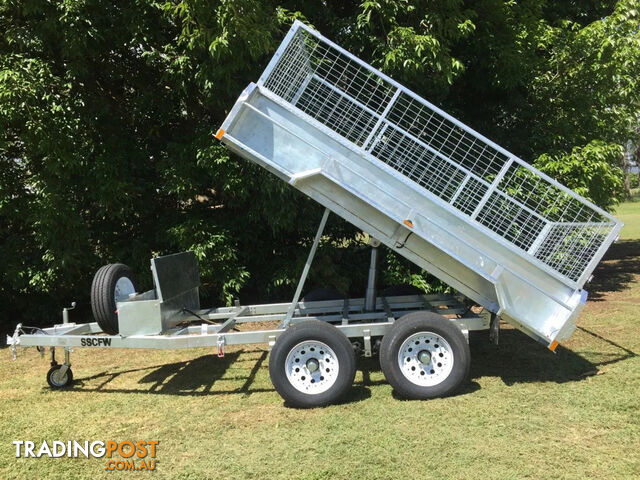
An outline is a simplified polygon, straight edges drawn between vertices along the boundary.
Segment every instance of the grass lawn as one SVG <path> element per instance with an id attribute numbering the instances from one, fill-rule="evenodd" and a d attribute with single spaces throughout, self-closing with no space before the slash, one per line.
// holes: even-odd
<path id="1" fill-rule="evenodd" d="M 504 328 L 499 348 L 489 345 L 484 334 L 472 338 L 472 378 L 464 391 L 455 397 L 424 402 L 397 400 L 382 374 L 376 359 L 361 360 L 352 392 L 343 404 L 309 411 L 287 409 L 269 382 L 267 352 L 262 348 L 229 348 L 226 358 L 219 359 L 209 350 L 167 351 L 131 351 L 79 349 L 71 356 L 76 382 L 69 392 L 50 391 L 44 379 L 49 365 L 32 349 L 21 352 L 17 362 L 11 362 L 8 349 L 0 363 L 0 400 L 3 404 L 0 431 L 0 478 L 117 478 L 123 474 L 105 471 L 106 459 L 15 459 L 13 440 L 134 440 L 159 440 L 156 472 L 126 472 L 126 478 L 371 479 L 406 478 L 640 478 L 640 355 L 640 221 L 640 202 L 622 204 L 618 214 L 627 223 L 620 242 L 612 248 L 589 287 L 591 299 L 578 321 L 579 331 L 554 354 L 518 332 Z"/>
<path id="2" fill-rule="evenodd" d="M 640 195 L 636 195 L 633 199 L 618 206 L 615 213 L 618 218 L 626 224 L 622 231 L 620 237 L 622 239 L 640 239 Z"/>

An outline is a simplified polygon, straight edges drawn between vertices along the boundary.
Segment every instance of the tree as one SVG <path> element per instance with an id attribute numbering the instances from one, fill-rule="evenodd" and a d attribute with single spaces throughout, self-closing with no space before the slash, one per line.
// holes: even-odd
<path id="1" fill-rule="evenodd" d="M 254 165 L 231 154 L 212 137 L 242 88 L 258 77 L 294 18 L 299 18 L 497 141 L 583 192 L 605 208 L 611 208 L 618 197 L 618 146 L 631 137 L 630 120 L 638 115 L 640 48 L 637 0 L 573 2 L 482 0 L 478 1 L 327 0 L 323 2 L 242 0 L 137 2 L 0 0 L 0 294 L 3 318 L 48 321 L 61 305 L 77 299 L 86 302 L 91 276 L 101 264 L 120 260 L 145 273 L 150 256 L 192 248 L 201 260 L 205 302 L 227 302 L 239 294 L 244 302 L 289 298 L 321 214 L 319 206 Z M 329 235 L 312 270 L 311 284 L 333 286 L 360 294 L 366 273 L 367 249 L 357 242 L 355 228 L 334 218 L 329 224 Z M 424 285 L 424 274 L 389 256 L 387 278 Z M 142 287 L 150 287 L 149 275 L 143 275 Z"/>
<path id="2" fill-rule="evenodd" d="M 557 155 L 543 154 L 536 161 L 536 166 L 541 170 L 583 196 L 590 199 L 598 205 L 606 209 L 611 209 L 625 196 L 625 192 L 620 161 L 622 157 L 622 148 L 617 144 L 609 144 L 595 140 L 583 147 L 574 147 L 570 153 Z"/>

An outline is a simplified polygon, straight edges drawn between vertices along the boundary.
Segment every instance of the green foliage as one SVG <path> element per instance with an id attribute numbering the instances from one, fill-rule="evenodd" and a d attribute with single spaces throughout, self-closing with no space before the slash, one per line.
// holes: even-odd
<path id="1" fill-rule="evenodd" d="M 477 32 L 454 51 L 466 67 L 465 75 L 452 86 L 452 93 L 447 102 L 465 120 L 490 137 L 526 159 L 533 159 L 544 153 L 560 154 L 596 140 L 623 145 L 629 138 L 636 138 L 640 97 L 640 9 L 638 0 L 625 0 L 617 2 L 550 2 L 543 0 L 524 2 L 483 0 L 477 4 L 475 23 Z"/>
<path id="2" fill-rule="evenodd" d="M 474 12 L 464 8 L 464 2 L 458 0 L 410 2 L 406 0 L 366 0 L 362 3 L 354 26 L 356 30 L 345 43 L 357 54 L 370 60 L 372 64 L 400 81 L 421 85 L 421 90 L 427 90 L 441 99 L 455 78 L 464 71 L 464 65 L 450 54 L 455 43 L 469 36 L 474 32 L 475 26 L 472 19 Z"/>
<path id="3" fill-rule="evenodd" d="M 397 255 L 393 252 L 387 250 L 382 262 L 382 284 L 387 286 L 408 284 L 418 288 L 429 294 L 434 293 L 449 293 L 453 291 L 449 286 L 424 270 L 418 269 L 406 259 Z"/>
<path id="4" fill-rule="evenodd" d="M 294 18 L 303 19 L 337 42 L 525 158 L 537 159 L 537 166 L 609 209 L 620 196 L 617 146 L 637 136 L 640 88 L 640 25 L 637 0 L 573 2 L 482 0 L 478 1 L 328 0 L 322 2 L 241 0 L 134 2 L 0 0 L 0 317 L 7 320 L 44 321 L 62 305 L 78 299 L 86 305 L 92 273 L 103 263 L 123 260 L 140 273 L 143 288 L 149 287 L 148 257 L 192 248 L 201 259 L 204 302 L 227 303 L 238 294 L 244 302 L 289 299 L 322 211 L 319 206 L 258 167 L 232 155 L 212 137 L 242 88 L 258 77 Z M 361 295 L 367 270 L 367 250 L 356 240 L 357 232 L 343 221 L 332 219 L 308 286 L 332 286 Z M 385 281 L 434 288 L 430 278 L 388 254 Z"/>
<path id="5" fill-rule="evenodd" d="M 535 162 L 536 167 L 601 207 L 610 210 L 624 198 L 624 187 L 622 179 L 622 170 L 619 165 L 622 157 L 622 147 L 617 144 L 609 144 L 599 141 L 593 141 L 583 147 L 575 147 L 570 154 L 562 154 L 556 155 L 542 154 Z"/>
<path id="6" fill-rule="evenodd" d="M 577 145 L 585 145 L 593 139 L 624 144 L 630 138 L 635 137 L 638 123 L 638 106 L 640 102 L 640 12 L 637 0 L 626 0 L 618 2 L 612 15 L 584 26 L 568 21 L 559 26 L 548 28 L 541 40 L 541 44 L 550 58 L 544 65 L 545 71 L 538 73 L 532 83 L 532 98 L 537 107 L 537 122 L 533 124 L 533 133 L 536 138 L 534 145 L 539 151 L 559 150 L 566 151 Z"/>

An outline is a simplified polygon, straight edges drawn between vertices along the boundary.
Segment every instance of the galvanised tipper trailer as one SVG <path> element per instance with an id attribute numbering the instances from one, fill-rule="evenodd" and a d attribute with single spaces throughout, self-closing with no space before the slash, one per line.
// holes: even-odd
<path id="1" fill-rule="evenodd" d="M 240 156 L 253 161 L 326 207 L 292 303 L 199 309 L 197 261 L 191 252 L 151 260 L 155 289 L 137 294 L 130 269 L 120 263 L 106 266 L 97 272 L 91 291 L 96 324 L 69 324 L 67 308 L 63 324 L 26 335 L 20 325 L 10 342 L 14 345 L 52 347 L 52 367 L 47 377 L 53 388 L 70 384 L 69 348 L 80 346 L 114 348 L 175 348 L 214 346 L 222 356 L 226 345 L 265 342 L 272 348 L 268 370 L 275 388 L 289 404 L 305 408 L 333 403 L 352 386 L 357 351 L 369 356 L 379 352 L 382 370 L 399 395 L 422 399 L 451 394 L 464 382 L 469 370 L 468 330 L 490 329 L 496 339 L 500 318 L 552 349 L 571 335 L 588 293 L 582 288 L 622 227 L 618 220 L 296 20 L 258 82 L 245 88 L 215 136 Z M 333 295 L 300 297 L 330 210 L 370 235 L 372 250 L 366 296 L 356 299 L 337 298 Z M 476 315 L 454 295 L 432 296 L 400 291 L 376 292 L 377 248 L 380 243 L 436 276 L 489 312 L 491 316 Z M 273 329 L 232 331 L 236 326 L 255 321 L 275 321 Z M 58 366 L 54 356 L 54 347 L 65 347 L 65 362 Z"/>

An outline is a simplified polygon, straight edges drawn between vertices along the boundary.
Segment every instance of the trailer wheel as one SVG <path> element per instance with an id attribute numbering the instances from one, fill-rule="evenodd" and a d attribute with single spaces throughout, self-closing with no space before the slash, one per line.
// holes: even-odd
<path id="1" fill-rule="evenodd" d="M 63 365 L 55 365 L 50 368 L 47 374 L 47 382 L 52 389 L 62 389 L 67 387 L 71 385 L 73 381 L 73 375 L 72 371 L 69 366 L 64 373 L 60 373 Z"/>
<path id="2" fill-rule="evenodd" d="M 394 324 L 390 331 L 383 338 L 380 351 L 380 364 L 386 378 L 400 396 L 411 399 L 426 399 L 450 395 L 455 392 L 468 377 L 470 366 L 470 350 L 464 336 L 458 327 L 449 320 L 433 312 L 415 312 L 406 315 Z"/>
<path id="3" fill-rule="evenodd" d="M 91 290 L 91 304 L 94 317 L 101 329 L 106 333 L 113 335 L 119 334 L 118 319 L 116 311 L 116 302 L 126 300 L 129 295 L 136 292 L 135 282 L 132 270 L 127 266 L 120 263 L 104 265 L 96 273 L 93 279 Z"/>
<path id="4" fill-rule="evenodd" d="M 269 370 L 271 380 L 276 390 L 289 406 L 300 408 L 314 408 L 334 403 L 350 389 L 354 380 L 356 365 L 355 355 L 349 339 L 334 326 L 318 320 L 309 320 L 291 326 L 277 339 L 270 355 Z"/>

